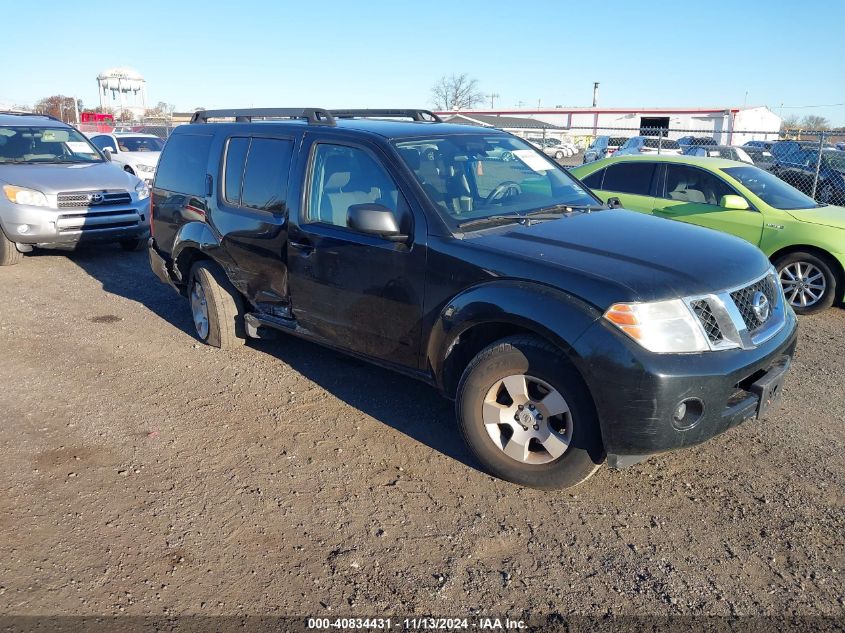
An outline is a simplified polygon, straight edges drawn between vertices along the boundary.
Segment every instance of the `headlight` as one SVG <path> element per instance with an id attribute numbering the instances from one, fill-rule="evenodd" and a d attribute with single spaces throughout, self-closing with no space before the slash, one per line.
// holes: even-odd
<path id="1" fill-rule="evenodd" d="M 647 303 L 623 303 L 611 305 L 603 317 L 650 352 L 658 353 L 687 353 L 709 351 L 710 347 L 696 319 L 684 302 L 679 299 Z"/>
<path id="2" fill-rule="evenodd" d="M 42 192 L 35 190 L 9 185 L 4 185 L 3 190 L 8 200 L 16 204 L 45 207 L 49 206 L 46 196 Z"/>
<path id="3" fill-rule="evenodd" d="M 149 188 L 144 181 L 140 181 L 135 185 L 135 190 L 139 200 L 143 200 L 148 198 L 150 194 Z"/>
<path id="4" fill-rule="evenodd" d="M 155 167 L 153 166 L 142 164 L 137 164 L 136 167 L 136 171 L 151 173 L 155 171 Z"/>

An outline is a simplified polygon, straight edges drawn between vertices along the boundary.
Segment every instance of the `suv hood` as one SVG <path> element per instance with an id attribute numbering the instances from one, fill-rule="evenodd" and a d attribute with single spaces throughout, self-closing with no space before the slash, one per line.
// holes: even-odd
<path id="1" fill-rule="evenodd" d="M 0 165 L 0 181 L 5 183 L 37 190 L 48 195 L 62 192 L 100 190 L 124 190 L 132 192 L 139 179 L 127 173 L 119 165 L 109 162 L 102 163 L 76 164 L 57 164 Z"/>
<path id="2" fill-rule="evenodd" d="M 513 225 L 467 234 L 467 241 L 481 248 L 498 251 L 505 260 L 528 260 L 535 264 L 531 271 L 532 279 L 559 287 L 603 308 L 620 301 L 649 301 L 712 293 L 744 285 L 764 274 L 771 264 L 760 250 L 743 240 L 717 231 L 620 209 L 578 214 L 527 226 Z M 503 266 L 502 275 L 523 277 L 522 271 L 513 275 Z"/>
<path id="3" fill-rule="evenodd" d="M 788 214 L 797 220 L 810 223 L 834 228 L 845 229 L 845 207 L 828 205 L 828 206 L 806 209 L 787 210 Z"/>

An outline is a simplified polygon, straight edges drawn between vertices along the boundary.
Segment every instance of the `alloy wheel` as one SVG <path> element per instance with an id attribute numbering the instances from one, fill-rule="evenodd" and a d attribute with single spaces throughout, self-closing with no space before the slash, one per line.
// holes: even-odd
<path id="1" fill-rule="evenodd" d="M 493 443 L 510 458 L 525 464 L 544 464 L 556 460 L 565 453 L 571 442 L 573 424 L 569 406 L 561 394 L 547 382 L 531 376 L 519 374 L 506 377 L 496 382 L 488 391 L 483 404 L 482 417 L 485 428 Z"/>
<path id="2" fill-rule="evenodd" d="M 781 270 L 779 275 L 786 299 L 793 307 L 806 308 L 814 305 L 822 299 L 827 289 L 827 282 L 824 274 L 818 267 L 811 263 L 798 261 L 787 265 Z"/>
<path id="3" fill-rule="evenodd" d="M 194 281 L 191 291 L 190 297 L 190 301 L 193 318 L 196 331 L 199 337 L 203 340 L 207 339 L 209 332 L 209 317 L 207 301 L 203 287 L 198 281 Z"/>

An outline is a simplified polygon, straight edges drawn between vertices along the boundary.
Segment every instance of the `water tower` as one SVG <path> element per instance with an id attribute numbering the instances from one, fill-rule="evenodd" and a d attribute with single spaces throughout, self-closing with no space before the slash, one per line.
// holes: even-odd
<path id="1" fill-rule="evenodd" d="M 143 77 L 135 70 L 127 67 L 119 67 L 106 70 L 100 73 L 97 78 L 101 109 L 110 108 L 119 116 L 125 112 L 131 113 L 134 118 L 142 119 L 147 108 L 146 97 L 146 83 Z"/>

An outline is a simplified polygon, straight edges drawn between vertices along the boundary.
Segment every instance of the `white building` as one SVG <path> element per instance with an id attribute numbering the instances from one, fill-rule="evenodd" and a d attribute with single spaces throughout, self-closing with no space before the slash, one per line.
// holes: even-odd
<path id="1" fill-rule="evenodd" d="M 719 144 L 732 145 L 741 144 L 749 140 L 776 140 L 781 127 L 781 118 L 764 106 L 750 107 L 695 108 L 562 108 L 535 110 L 463 110 L 459 113 L 466 117 L 483 114 L 488 122 L 491 116 L 520 117 L 529 118 L 548 123 L 556 127 L 555 136 L 568 129 L 568 135 L 574 139 L 600 135 L 633 136 L 657 129 L 665 129 L 667 138 L 678 138 L 685 135 L 712 136 Z M 454 115 L 458 112 L 441 112 L 440 115 Z"/>
<path id="2" fill-rule="evenodd" d="M 118 117 L 125 112 L 130 112 L 134 118 L 139 119 L 143 118 L 147 109 L 146 90 L 146 83 L 143 77 L 134 69 L 126 67 L 119 67 L 106 70 L 100 73 L 97 79 L 101 111 L 107 108 L 113 110 Z"/>

